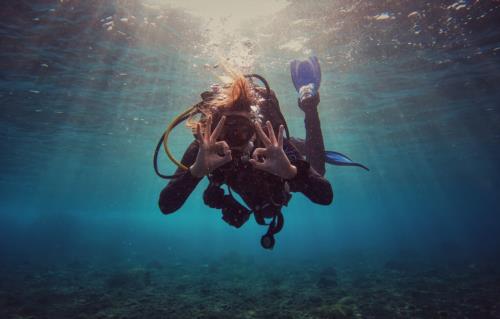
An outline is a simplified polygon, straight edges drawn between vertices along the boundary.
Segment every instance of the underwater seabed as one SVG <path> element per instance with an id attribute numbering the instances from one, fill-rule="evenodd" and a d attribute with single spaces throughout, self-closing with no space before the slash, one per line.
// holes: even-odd
<path id="1" fill-rule="evenodd" d="M 233 319 L 252 318 L 343 319 L 347 318 L 480 319 L 500 318 L 500 1 L 458 0 L 435 1 L 375 0 L 282 1 L 286 7 L 272 11 L 274 1 L 242 1 L 248 9 L 227 0 L 227 9 L 236 7 L 239 15 L 229 19 L 217 1 L 174 1 L 206 5 L 193 12 L 171 7 L 166 0 L 13 0 L 3 1 L 0 13 L 0 168 L 0 319 Z M 201 199 L 208 181 L 203 180 L 179 212 L 164 217 L 158 207 L 158 195 L 167 182 L 155 176 L 152 163 L 154 146 L 170 121 L 192 104 L 224 73 L 221 59 L 242 70 L 263 75 L 277 95 L 292 137 L 306 137 L 303 113 L 299 107 L 288 63 L 316 54 L 322 67 L 320 118 L 326 148 L 344 153 L 370 168 L 369 172 L 353 167 L 328 166 L 326 176 L 334 188 L 335 198 L 331 206 L 314 205 L 302 194 L 296 194 L 284 212 L 286 220 L 273 251 L 261 249 L 259 241 L 265 230 L 252 219 L 238 230 L 222 222 L 220 211 L 207 208 Z M 178 160 L 192 140 L 191 130 L 178 126 L 168 144 Z M 161 150 L 159 171 L 169 175 L 176 168 Z M 259 8 L 259 16 L 243 19 Z"/>
<path id="2" fill-rule="evenodd" d="M 10 265 L 3 263 L 0 270 L 0 318 L 119 318 L 123 319 L 142 318 L 330 318 L 340 319 L 347 318 L 500 318 L 500 266 L 490 263 L 476 264 L 456 261 L 438 264 L 403 258 L 387 259 L 383 262 L 367 262 L 352 255 L 336 259 L 327 256 L 321 260 L 281 260 L 269 263 L 236 253 L 228 253 L 203 263 L 187 259 L 163 260 L 151 260 L 145 263 L 134 263 L 127 261 L 112 263 L 94 263 L 78 260 L 57 264 L 28 262 Z"/>

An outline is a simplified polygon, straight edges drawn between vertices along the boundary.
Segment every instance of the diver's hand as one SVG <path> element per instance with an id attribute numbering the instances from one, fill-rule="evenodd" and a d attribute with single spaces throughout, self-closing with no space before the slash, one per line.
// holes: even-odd
<path id="1" fill-rule="evenodd" d="M 266 124 L 269 136 L 266 136 L 259 123 L 255 124 L 256 131 L 259 137 L 265 146 L 265 148 L 259 148 L 255 149 L 250 162 L 255 168 L 260 169 L 278 176 L 285 179 L 291 179 L 297 175 L 297 168 L 291 164 L 283 149 L 283 133 L 284 129 L 283 125 L 280 125 L 279 130 L 278 138 L 277 140 L 271 124 L 268 120 Z M 263 161 L 259 161 L 259 159 L 263 159 Z"/>
<path id="2" fill-rule="evenodd" d="M 201 131 L 201 126 L 198 122 L 196 129 L 196 138 L 199 144 L 199 149 L 195 163 L 190 168 L 191 173 L 192 175 L 200 178 L 208 174 L 217 168 L 232 160 L 231 151 L 228 145 L 225 141 L 216 141 L 221 132 L 225 121 L 225 116 L 222 117 L 212 134 L 211 132 L 212 118 L 210 115 L 207 120 L 207 126 L 203 133 Z"/>

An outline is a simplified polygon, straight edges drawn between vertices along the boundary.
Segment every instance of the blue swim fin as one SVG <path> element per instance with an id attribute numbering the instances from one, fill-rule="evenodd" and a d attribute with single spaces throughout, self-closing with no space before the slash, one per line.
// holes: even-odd
<path id="1" fill-rule="evenodd" d="M 354 162 L 347 156 L 338 152 L 332 151 L 325 151 L 325 161 L 330 164 L 344 166 L 357 166 L 369 171 L 369 168 L 365 166 L 362 164 Z"/>
<path id="2" fill-rule="evenodd" d="M 317 56 L 313 56 L 305 60 L 301 61 L 297 60 L 293 60 L 290 64 L 291 75 L 293 83 L 295 87 L 296 91 L 300 93 L 301 88 L 312 84 L 313 96 L 319 89 L 321 81 L 321 71 L 319 62 Z"/>

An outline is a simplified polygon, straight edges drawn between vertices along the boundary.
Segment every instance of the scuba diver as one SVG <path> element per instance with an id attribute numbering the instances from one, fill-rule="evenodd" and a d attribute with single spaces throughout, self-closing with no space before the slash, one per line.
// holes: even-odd
<path id="1" fill-rule="evenodd" d="M 159 176 L 172 179 L 160 193 L 159 208 L 165 214 L 171 214 L 180 208 L 197 185 L 205 176 L 210 183 L 203 194 L 204 203 L 212 208 L 222 209 L 222 219 L 230 225 L 238 228 L 247 222 L 252 213 L 258 224 L 267 225 L 268 229 L 261 239 L 262 248 L 273 249 L 276 235 L 282 228 L 284 223 L 282 208 L 290 202 L 292 192 L 301 192 L 313 202 L 322 205 L 329 205 L 333 199 L 332 185 L 324 177 L 326 162 L 333 164 L 365 167 L 352 161 L 346 156 L 337 152 L 325 152 L 317 107 L 320 101 L 319 92 L 321 73 L 318 58 L 312 57 L 304 61 L 292 61 L 291 66 L 292 79 L 299 94 L 298 105 L 305 115 L 306 139 L 290 138 L 285 119 L 280 110 L 278 100 L 265 79 L 257 74 L 245 75 L 231 72 L 232 83 L 224 86 L 213 85 L 211 91 L 201 93 L 202 101 L 190 108 L 173 121 L 157 145 L 154 157 L 155 170 Z M 174 159 L 167 146 L 168 135 L 173 128 L 186 119 L 196 138 L 188 147 L 179 163 Z M 159 173 L 157 165 L 158 150 L 163 143 L 168 156 L 178 167 L 174 175 L 169 176 Z M 232 195 L 233 191 L 239 194 L 245 204 L 238 202 Z M 265 87 L 258 86 L 253 82 L 259 79 Z M 221 187 L 227 184 L 227 193 Z"/>

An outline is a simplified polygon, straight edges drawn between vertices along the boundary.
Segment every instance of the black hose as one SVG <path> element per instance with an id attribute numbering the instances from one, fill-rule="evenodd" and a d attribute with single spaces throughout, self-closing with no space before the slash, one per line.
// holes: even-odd
<path id="1" fill-rule="evenodd" d="M 266 89 L 266 93 L 267 95 L 266 99 L 270 99 L 271 97 L 271 91 L 268 83 L 266 79 L 260 75 L 256 74 L 248 74 L 243 76 L 250 78 L 254 77 L 260 80 L 264 85 Z"/>
<path id="2" fill-rule="evenodd" d="M 250 78 L 254 77 L 260 80 L 264 85 L 266 89 L 266 95 L 267 95 L 266 99 L 268 103 L 272 103 L 271 98 L 271 92 L 270 87 L 267 81 L 263 76 L 256 74 L 248 74 L 244 77 Z M 279 107 L 280 106 L 276 107 L 278 115 L 280 116 L 280 118 L 284 124 L 285 132 L 288 139 L 290 138 L 289 130 L 285 119 Z"/>

